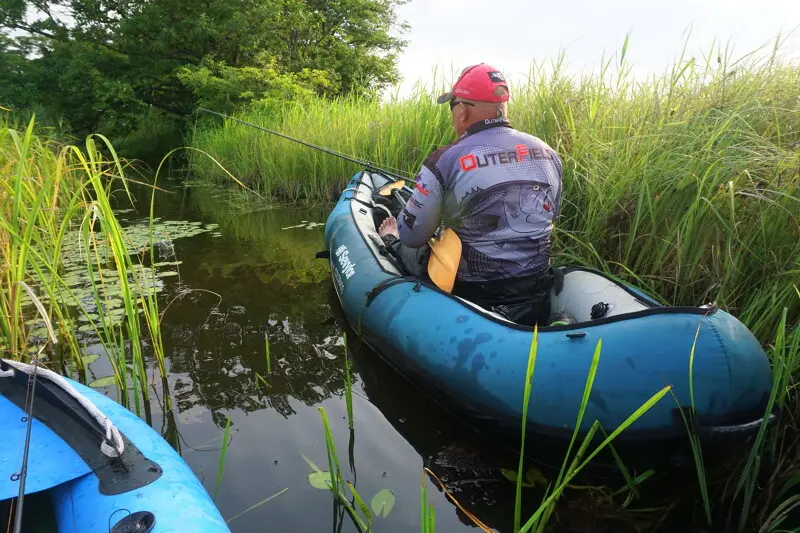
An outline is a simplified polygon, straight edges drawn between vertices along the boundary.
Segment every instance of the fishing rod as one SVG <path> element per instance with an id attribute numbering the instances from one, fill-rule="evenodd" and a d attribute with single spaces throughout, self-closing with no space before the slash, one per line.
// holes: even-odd
<path id="1" fill-rule="evenodd" d="M 32 428 L 33 410 L 35 395 L 37 371 L 41 352 L 33 357 L 34 361 L 33 370 L 28 378 L 26 394 L 25 416 L 26 420 L 26 432 L 21 470 L 17 475 L 20 484 L 19 487 L 13 533 L 22 533 L 23 508 L 25 493 L 25 488 L 29 458 L 30 441 Z"/>
<path id="2" fill-rule="evenodd" d="M 47 343 L 33 357 L 33 368 L 28 377 L 28 381 L 26 385 L 25 418 L 23 419 L 26 423 L 26 433 L 23 454 L 22 466 L 19 473 L 12 476 L 12 480 L 19 480 L 20 484 L 17 501 L 13 532 L 18 533 L 22 532 L 23 511 L 29 456 L 37 376 L 39 361 Z M 50 339 L 55 345 L 58 341 L 54 329 L 41 301 L 30 287 L 23 281 L 16 282 L 27 292 L 37 310 L 40 314 L 46 326 Z"/>
<path id="3" fill-rule="evenodd" d="M 221 113 L 203 108 L 198 108 L 199 111 L 219 116 L 225 119 L 232 120 L 237 122 L 286 139 L 340 158 L 361 165 L 370 170 L 376 171 L 391 177 L 411 183 L 416 183 L 413 179 L 381 168 L 366 160 L 360 160 L 352 156 L 335 151 L 327 148 L 312 144 L 270 129 Z"/>

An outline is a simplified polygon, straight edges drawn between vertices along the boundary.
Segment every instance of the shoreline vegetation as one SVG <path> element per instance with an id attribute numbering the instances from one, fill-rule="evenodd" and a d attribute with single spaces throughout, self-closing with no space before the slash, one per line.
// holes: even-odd
<path id="1" fill-rule="evenodd" d="M 16 125 L 8 115 L 0 112 L 0 307 L 0 354 L 24 361 L 49 342 L 46 329 L 20 282 L 28 283 L 44 305 L 59 342 L 51 344 L 47 367 L 86 383 L 88 366 L 101 357 L 87 350 L 85 335 L 94 335 L 113 373 L 88 384 L 96 387 L 115 386 L 117 401 L 150 422 L 150 383 L 161 377 L 165 410 L 172 409 L 166 383 L 167 370 L 162 346 L 157 293 L 162 290 L 153 263 L 153 219 L 151 211 L 149 228 L 123 229 L 114 206 L 114 195 L 129 195 L 125 166 L 104 136 L 88 136 L 83 147 L 37 136 L 35 119 Z"/>
<path id="2" fill-rule="evenodd" d="M 697 506 L 697 521 L 738 530 L 779 531 L 800 506 L 795 488 L 800 479 L 800 454 L 795 419 L 800 413 L 796 389 L 800 361 L 800 67 L 782 63 L 773 56 L 735 60 L 722 53 L 703 63 L 681 57 L 664 76 L 636 83 L 623 51 L 617 63 L 606 62 L 598 75 L 575 79 L 566 74 L 562 56 L 551 69 L 536 68 L 528 85 L 512 89 L 511 117 L 515 126 L 545 139 L 565 160 L 565 203 L 555 238 L 556 260 L 592 266 L 631 281 L 670 303 L 696 305 L 713 300 L 743 321 L 765 345 L 773 365 L 774 387 L 770 401 L 784 412 L 777 427 L 763 426 L 749 453 L 725 473 L 705 471 L 698 443 L 691 441 L 697 464 L 697 494 L 682 494 Z M 131 254 L 132 235 L 122 227 L 112 206 L 112 190 L 126 194 L 125 165 L 102 136 L 89 136 L 84 146 L 64 145 L 35 135 L 35 121 L 17 125 L 9 112 L 0 109 L 0 344 L 3 356 L 25 360 L 44 340 L 32 306 L 24 298 L 20 280 L 32 285 L 52 320 L 60 341 L 45 365 L 86 382 L 86 367 L 98 358 L 81 345 L 79 331 L 94 332 L 113 371 L 104 384 L 117 386 L 119 401 L 149 421 L 149 394 L 161 377 L 165 413 L 171 409 L 166 356 L 162 347 L 157 275 L 146 267 L 156 262 L 152 204 L 149 229 Z M 452 141 L 446 106 L 433 106 L 431 93 L 421 91 L 407 99 L 384 102 L 356 97 L 288 103 L 280 113 L 255 106 L 237 117 L 412 175 L 432 148 Z M 189 163 L 198 179 L 219 182 L 231 180 L 206 153 L 234 176 L 267 197 L 298 202 L 329 202 L 358 167 L 234 123 L 198 119 L 191 141 Z M 576 442 L 575 456 L 565 459 L 561 475 L 535 515 L 524 525 L 517 500 L 515 529 L 543 531 L 564 488 L 593 452 L 586 442 Z M 349 497 L 323 411 L 330 488 L 343 506 Z M 627 485 L 617 493 L 627 507 L 649 475 L 630 476 L 620 464 Z M 423 531 L 434 530 L 423 483 L 421 504 Z M 79 257 L 66 260 L 68 244 L 80 241 Z M 517 493 L 522 493 L 522 457 L 516 473 Z M 529 374 L 535 370 L 535 335 L 530 354 Z M 349 512 L 366 508 L 352 495 Z M 598 346 L 593 369 L 602 360 Z M 584 403 L 592 387 L 589 373 Z M 223 474 L 224 451 L 217 479 Z M 266 368 L 271 362 L 266 342 Z"/>
<path id="3" fill-rule="evenodd" d="M 568 74 L 562 55 L 549 68 L 534 66 L 527 84 L 511 88 L 510 116 L 514 126 L 545 139 L 564 159 L 564 205 L 554 238 L 554 261 L 592 266 L 638 285 L 671 305 L 697 305 L 714 301 L 744 322 L 765 346 L 773 364 L 774 388 L 770 403 L 784 412 L 777 427 L 763 426 L 749 451 L 727 471 L 707 470 L 698 439 L 689 437 L 697 474 L 697 521 L 738 530 L 778 531 L 800 505 L 800 498 L 789 489 L 800 479 L 800 453 L 793 421 L 800 411 L 795 391 L 800 358 L 800 66 L 780 61 L 777 47 L 764 57 L 754 53 L 735 60 L 726 50 L 714 49 L 702 61 L 682 55 L 664 74 L 639 82 L 625 59 L 625 48 L 593 75 L 577 78 Z M 432 102 L 439 91 L 419 90 L 408 98 L 383 100 L 349 98 L 288 103 L 282 111 L 250 105 L 234 117 L 367 161 L 391 171 L 414 176 L 427 153 L 454 140 L 447 109 Z M 190 165 L 197 178 L 215 183 L 228 179 L 211 158 L 248 186 L 280 202 L 332 203 L 358 167 L 350 163 L 234 122 L 197 117 L 192 135 Z M 638 495 L 638 482 L 650 476 L 646 473 L 628 481 L 628 494 Z M 552 510 L 549 499 L 540 510 L 547 517 L 536 529 L 542 531 Z M 683 413 L 688 429 L 693 414 Z"/>
<path id="4" fill-rule="evenodd" d="M 800 281 L 800 66 L 782 63 L 775 56 L 734 58 L 709 52 L 706 63 L 682 56 L 666 73 L 643 82 L 636 81 L 622 51 L 616 63 L 607 60 L 598 74 L 577 79 L 567 73 L 562 55 L 551 68 L 534 67 L 528 85 L 513 87 L 509 113 L 514 126 L 545 139 L 564 159 L 564 205 L 553 241 L 556 262 L 585 264 L 625 278 L 674 305 L 697 305 L 714 301 L 740 318 L 764 344 L 772 340 L 784 306 L 788 307 L 788 324 L 795 325 L 800 317 L 800 304 L 793 290 Z M 287 105 L 281 113 L 255 106 L 236 114 L 238 118 L 413 176 L 428 152 L 453 140 L 447 107 L 433 104 L 434 93 L 421 91 L 407 98 L 382 102 L 362 98 L 318 99 Z M 326 202 L 334 200 L 358 166 L 238 123 L 198 117 L 191 140 L 190 166 L 198 179 L 219 182 L 231 179 L 207 154 L 248 186 L 273 199 L 295 202 Z"/>

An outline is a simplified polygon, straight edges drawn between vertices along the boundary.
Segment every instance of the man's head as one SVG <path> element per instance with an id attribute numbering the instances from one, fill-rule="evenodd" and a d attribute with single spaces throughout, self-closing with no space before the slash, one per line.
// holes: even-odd
<path id="1" fill-rule="evenodd" d="M 507 102 L 510 96 L 508 85 L 502 73 L 492 66 L 483 63 L 465 68 L 450 91 L 440 96 L 437 101 L 440 104 L 449 103 L 451 111 L 451 116 L 456 133 L 460 136 L 474 123 L 494 118 L 507 118 Z"/>

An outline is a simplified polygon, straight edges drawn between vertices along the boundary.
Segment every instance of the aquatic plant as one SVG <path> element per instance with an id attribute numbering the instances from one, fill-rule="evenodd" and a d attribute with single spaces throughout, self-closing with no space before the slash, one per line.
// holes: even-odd
<path id="1" fill-rule="evenodd" d="M 704 60 L 684 54 L 662 75 L 639 81 L 625 57 L 628 42 L 618 56 L 606 58 L 597 72 L 579 78 L 569 73 L 563 54 L 549 64 L 533 64 L 527 84 L 512 87 L 510 114 L 515 126 L 545 139 L 564 160 L 564 204 L 553 244 L 557 262 L 585 264 L 622 277 L 676 305 L 694 305 L 714 301 L 740 318 L 763 343 L 769 342 L 783 306 L 789 306 L 789 324 L 800 318 L 800 302 L 792 300 L 792 284 L 800 282 L 800 180 L 798 176 L 800 132 L 800 67 L 779 60 L 780 38 L 775 50 L 759 51 L 737 58 L 719 44 L 708 50 Z M 378 163 L 388 169 L 414 176 L 427 153 L 454 139 L 447 109 L 432 102 L 438 91 L 421 89 L 409 98 L 380 101 L 354 99 L 318 100 L 288 106 L 279 113 L 253 108 L 236 116 L 305 140 Z M 212 154 L 234 175 L 268 195 L 287 200 L 329 201 L 335 199 L 357 168 L 353 164 L 236 123 L 200 120 L 191 144 Z M 204 156 L 192 157 L 192 169 L 207 181 L 228 181 L 227 176 Z"/>
<path id="2" fill-rule="evenodd" d="M 319 407 L 325 438 L 325 442 L 328 465 L 328 471 L 323 471 L 304 454 L 300 454 L 312 470 L 308 477 L 309 483 L 316 488 L 330 491 L 338 504 L 342 506 L 360 532 L 370 532 L 375 517 L 386 517 L 394 507 L 395 499 L 394 491 L 387 489 L 381 489 L 372 497 L 368 506 L 353 484 L 343 476 L 336 448 L 325 409 L 323 407 Z M 346 495 L 349 491 L 351 499 Z"/>
<path id="3" fill-rule="evenodd" d="M 601 354 L 602 340 L 598 341 L 587 375 L 584 392 L 579 408 L 573 433 L 557 478 L 549 487 L 541 504 L 525 523 L 521 522 L 522 490 L 526 478 L 523 474 L 525 451 L 527 413 L 533 381 L 538 343 L 538 328 L 535 327 L 530 348 L 523 392 L 520 451 L 517 471 L 503 474 L 516 483 L 516 492 L 513 531 L 524 533 L 530 531 L 543 532 L 564 490 L 576 476 L 617 437 L 672 390 L 669 385 L 656 392 L 610 433 L 606 433 L 596 420 L 584 437 L 573 456 L 572 451 L 577 441 L 581 424 L 587 408 Z M 308 477 L 311 485 L 317 488 L 330 490 L 336 500 L 342 505 L 360 531 L 370 531 L 374 516 L 365 506 L 355 487 L 343 478 L 335 445 L 324 408 L 318 408 L 322 417 L 329 471 L 323 471 L 304 455 L 302 455 L 312 470 Z M 426 532 L 435 530 L 435 511 L 427 501 L 426 473 L 432 476 L 451 500 L 483 531 L 492 531 L 460 504 L 433 473 L 424 468 L 421 498 L 421 531 Z M 389 502 L 387 514 L 394 502 L 394 493 L 385 488 L 372 499 L 372 508 L 375 516 L 381 516 L 380 509 L 386 509 L 387 504 L 379 502 Z M 634 492 L 638 484 L 648 478 L 651 472 L 628 481 L 628 488 Z M 346 487 L 351 491 L 352 501 L 347 499 Z M 361 509 L 364 519 L 356 513 L 356 508 Z M 595 437 L 601 432 L 605 434 L 601 440 Z"/>
<path id="4" fill-rule="evenodd" d="M 59 335 L 58 352 L 47 364 L 68 374 L 76 371 L 79 378 L 85 379 L 88 364 L 98 358 L 84 354 L 83 346 L 88 338 L 100 343 L 114 374 L 92 382 L 93 387 L 116 385 L 118 401 L 149 418 L 148 355 L 162 377 L 166 376 L 157 294 L 163 287 L 162 279 L 173 274 L 178 263 L 169 253 L 172 238 L 180 234 L 190 235 L 207 230 L 194 224 L 166 223 L 159 227 L 155 218 L 124 228 L 119 220 L 127 211 L 115 211 L 115 196 L 131 199 L 124 166 L 105 137 L 89 136 L 83 148 L 37 137 L 33 118 L 22 131 L 11 126 L 8 116 L 0 116 L 0 321 L 0 346 L 5 356 L 24 360 L 45 333 L 42 322 L 32 311 L 31 302 L 17 284 L 23 280 L 36 288 Z"/>
<path id="5" fill-rule="evenodd" d="M 347 340 L 346 333 L 343 334 L 344 352 L 345 374 L 345 386 L 344 393 L 346 405 L 349 430 L 353 430 L 353 412 L 352 393 L 351 370 L 350 362 L 347 350 Z"/>
<path id="6" fill-rule="evenodd" d="M 230 416 L 227 416 L 222 442 L 218 464 L 218 468 L 214 493 L 214 500 L 216 500 L 221 483 L 225 465 L 229 443 L 229 438 L 231 422 Z"/>

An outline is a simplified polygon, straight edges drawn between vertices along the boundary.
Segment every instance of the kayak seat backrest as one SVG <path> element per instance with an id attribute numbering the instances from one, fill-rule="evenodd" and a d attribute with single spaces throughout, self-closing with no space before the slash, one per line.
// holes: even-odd
<path id="1" fill-rule="evenodd" d="M 613 281 L 601 275 L 591 272 L 580 270 L 573 270 L 565 273 L 563 279 L 563 285 L 560 290 L 556 290 L 559 284 L 551 291 L 551 313 L 567 312 L 579 322 L 588 322 L 592 320 L 592 308 L 600 303 L 607 304 L 608 308 L 603 317 L 604 318 L 645 310 L 651 307 Z"/>

